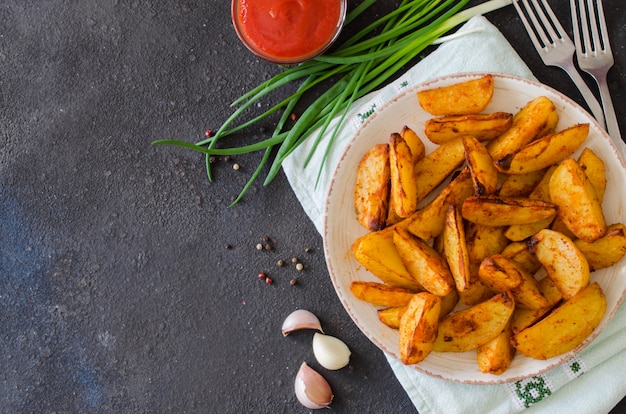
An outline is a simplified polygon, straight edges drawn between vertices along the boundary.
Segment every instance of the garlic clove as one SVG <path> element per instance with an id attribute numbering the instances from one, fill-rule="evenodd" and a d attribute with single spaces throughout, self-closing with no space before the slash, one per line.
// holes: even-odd
<path id="1" fill-rule="evenodd" d="M 304 406 L 310 409 L 319 409 L 328 407 L 331 403 L 334 397 L 330 386 L 323 376 L 303 362 L 296 376 L 294 387 L 296 396 L 299 402 Z"/>
<path id="2" fill-rule="evenodd" d="M 290 333 L 296 330 L 305 329 L 314 329 L 323 332 L 319 319 L 311 312 L 303 309 L 299 309 L 291 313 L 284 321 L 282 327 L 282 332 L 283 336 L 287 336 Z"/>
<path id="3" fill-rule="evenodd" d="M 319 333 L 315 333 L 313 340 L 313 351 L 318 363 L 328 370 L 337 370 L 346 366 L 349 362 L 351 351 L 345 343 L 336 337 Z"/>

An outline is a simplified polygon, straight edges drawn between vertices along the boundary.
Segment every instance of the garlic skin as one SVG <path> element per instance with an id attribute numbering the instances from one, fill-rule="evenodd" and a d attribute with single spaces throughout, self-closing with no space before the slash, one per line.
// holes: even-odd
<path id="1" fill-rule="evenodd" d="M 325 368 L 331 370 L 337 370 L 346 366 L 349 362 L 351 351 L 345 343 L 336 337 L 319 333 L 315 333 L 312 346 L 314 354 L 319 364 Z"/>
<path id="2" fill-rule="evenodd" d="M 334 397 L 330 386 L 323 376 L 303 362 L 296 376 L 294 387 L 295 393 L 298 400 L 304 407 L 311 409 L 318 409 L 327 408 L 331 403 Z"/>
<path id="3" fill-rule="evenodd" d="M 313 329 L 318 331 L 323 332 L 319 319 L 311 312 L 303 309 L 300 309 L 293 312 L 287 316 L 283 323 L 282 328 L 282 332 L 283 336 L 287 336 L 290 333 L 297 330 L 306 329 Z"/>

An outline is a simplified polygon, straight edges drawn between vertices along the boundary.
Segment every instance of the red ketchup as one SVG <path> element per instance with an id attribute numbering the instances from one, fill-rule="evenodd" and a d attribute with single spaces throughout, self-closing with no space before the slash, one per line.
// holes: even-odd
<path id="1" fill-rule="evenodd" d="M 331 45 L 338 35 L 345 17 L 346 7 L 346 0 L 233 0 L 232 7 L 232 20 L 238 35 L 245 45 L 255 54 L 265 59 L 276 63 L 289 64 L 301 63 L 322 53 Z"/>

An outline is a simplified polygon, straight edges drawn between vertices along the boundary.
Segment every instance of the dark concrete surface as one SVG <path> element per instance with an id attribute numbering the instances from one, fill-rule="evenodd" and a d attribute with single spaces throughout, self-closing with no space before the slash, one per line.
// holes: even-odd
<path id="1" fill-rule="evenodd" d="M 206 129 L 216 129 L 229 114 L 228 103 L 280 69 L 252 56 L 239 42 L 231 25 L 229 1 L 163 0 L 3 0 L 0 7 L 0 413 L 305 413 L 293 394 L 293 379 L 302 360 L 317 368 L 312 352 L 310 331 L 283 337 L 279 331 L 284 317 L 298 307 L 317 313 L 327 333 L 342 338 L 353 351 L 350 365 L 341 371 L 323 371 L 335 393 L 332 412 L 412 413 L 416 411 L 388 367 L 382 353 L 361 334 L 341 306 L 328 277 L 323 255 L 322 239 L 300 207 L 282 173 L 267 189 L 256 183 L 241 204 L 227 208 L 261 158 L 256 154 L 216 162 L 216 182 L 207 181 L 201 156 L 183 149 L 150 146 L 153 139 L 172 138 L 200 141 Z M 489 15 L 541 80 L 583 103 L 564 71 L 542 66 L 512 7 Z M 625 131 L 626 12 L 621 0 L 604 1 L 617 60 L 609 79 L 621 129 Z M 369 21 L 398 2 L 379 2 L 362 20 Z M 258 127 L 234 139 L 241 144 L 266 134 Z M 275 281 L 269 286 L 256 276 L 263 270 Z M 300 273 L 290 261 L 295 256 L 306 266 Z M 255 249 L 267 237 L 273 250 Z M 567 3 L 559 1 L 560 14 L 567 18 Z M 280 258 L 289 263 L 282 268 L 275 265 Z M 613 412 L 625 412 L 624 400 Z M 232 169 L 234 161 L 241 165 L 239 172 Z"/>

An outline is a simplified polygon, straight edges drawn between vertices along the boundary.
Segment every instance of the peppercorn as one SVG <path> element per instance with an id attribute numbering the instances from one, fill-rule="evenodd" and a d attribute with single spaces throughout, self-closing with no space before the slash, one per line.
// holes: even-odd
<path id="1" fill-rule="evenodd" d="M 304 269 L 304 265 L 302 263 L 298 263 L 296 264 L 296 268 L 298 271 L 302 271 Z"/>
<path id="2" fill-rule="evenodd" d="M 270 285 L 274 282 L 273 281 L 270 277 L 266 277 L 265 280 L 266 284 Z"/>
<path id="3" fill-rule="evenodd" d="M 279 259 L 276 264 L 278 264 L 276 265 L 280 267 L 284 266 L 284 261 Z"/>

